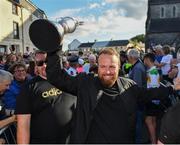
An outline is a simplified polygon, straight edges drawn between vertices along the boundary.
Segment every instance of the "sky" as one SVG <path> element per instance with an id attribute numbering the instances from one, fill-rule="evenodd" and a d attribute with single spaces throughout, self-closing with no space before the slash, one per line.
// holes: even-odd
<path id="1" fill-rule="evenodd" d="M 147 0 L 31 0 L 34 4 L 45 12 L 49 20 L 53 21 L 57 21 L 60 17 L 64 17 L 69 16 L 84 22 L 84 25 L 78 27 L 74 33 L 65 35 L 63 42 L 65 47 L 75 39 L 79 40 L 82 43 L 98 41 L 120 40 L 129 39 L 139 34 L 145 34 L 145 24 L 147 13 Z"/>

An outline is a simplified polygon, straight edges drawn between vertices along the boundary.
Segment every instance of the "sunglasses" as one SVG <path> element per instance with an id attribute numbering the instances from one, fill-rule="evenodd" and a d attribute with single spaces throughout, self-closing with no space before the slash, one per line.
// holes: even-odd
<path id="1" fill-rule="evenodd" d="M 47 60 L 44 60 L 40 61 L 36 61 L 36 65 L 39 66 L 44 66 L 42 65 L 47 64 Z"/>

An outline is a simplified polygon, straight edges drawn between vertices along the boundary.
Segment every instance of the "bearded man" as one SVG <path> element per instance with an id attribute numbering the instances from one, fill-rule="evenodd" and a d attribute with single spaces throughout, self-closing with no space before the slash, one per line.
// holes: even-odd
<path id="1" fill-rule="evenodd" d="M 111 48 L 107 48 L 99 51 L 98 62 L 98 75 L 82 73 L 79 74 L 75 77 L 68 75 L 61 64 L 62 64 L 62 54 L 61 50 L 54 52 L 48 53 L 47 73 L 47 77 L 50 82 L 58 88 L 62 90 L 77 96 L 77 104 L 76 113 L 74 117 L 71 135 L 70 139 L 70 143 L 126 143 L 135 143 L 135 133 L 136 115 L 137 103 L 145 103 L 158 96 L 159 99 L 165 98 L 169 94 L 173 92 L 173 87 L 163 88 L 155 88 L 148 90 L 147 89 L 138 87 L 134 81 L 124 78 L 119 78 L 118 75 L 120 67 L 120 58 L 118 53 L 115 49 Z M 143 96 L 146 94 L 146 97 Z"/>

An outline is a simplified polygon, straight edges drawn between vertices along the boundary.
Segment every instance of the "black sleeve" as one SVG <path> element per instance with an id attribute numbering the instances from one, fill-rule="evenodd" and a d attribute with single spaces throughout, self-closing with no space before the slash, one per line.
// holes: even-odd
<path id="1" fill-rule="evenodd" d="M 32 97 L 30 92 L 28 88 L 28 85 L 24 85 L 26 86 L 23 86 L 21 90 L 19 95 L 17 96 L 16 103 L 16 107 L 15 114 L 31 114 L 32 110 L 31 112 L 32 108 L 31 110 L 32 105 L 32 101 L 31 99 Z"/>
<path id="2" fill-rule="evenodd" d="M 173 93 L 173 88 L 171 87 L 167 87 L 151 88 L 148 89 L 146 88 L 136 86 L 135 88 L 138 95 L 137 94 L 138 99 L 138 103 L 139 102 L 144 104 L 154 99 L 158 99 L 162 100 L 167 99 L 169 95 Z"/>
<path id="3" fill-rule="evenodd" d="M 48 53 L 47 58 L 48 61 L 47 64 L 46 70 L 47 74 L 47 78 L 49 82 L 59 89 L 68 93 L 70 93 L 76 96 L 77 96 L 78 84 L 79 79 L 78 76 L 74 77 L 71 76 L 67 74 L 67 72 L 63 69 L 62 62 L 62 58 L 61 51 L 54 53 Z"/>
<path id="4" fill-rule="evenodd" d="M 180 144 L 180 114 L 179 116 L 180 112 L 180 103 L 177 104 L 170 109 L 164 116 L 162 120 L 160 131 L 160 134 L 159 139 L 162 143 L 167 144 Z"/>

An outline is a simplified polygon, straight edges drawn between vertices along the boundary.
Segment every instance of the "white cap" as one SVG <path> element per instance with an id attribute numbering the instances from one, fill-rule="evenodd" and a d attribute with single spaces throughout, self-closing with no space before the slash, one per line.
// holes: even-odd
<path id="1" fill-rule="evenodd" d="M 159 45 L 154 46 L 154 49 L 162 49 L 163 48 L 162 45 L 159 44 Z"/>

